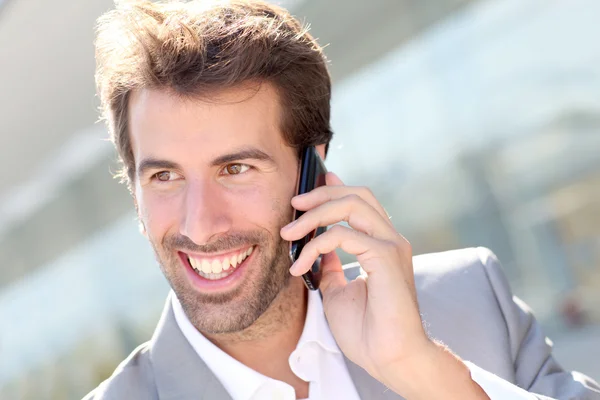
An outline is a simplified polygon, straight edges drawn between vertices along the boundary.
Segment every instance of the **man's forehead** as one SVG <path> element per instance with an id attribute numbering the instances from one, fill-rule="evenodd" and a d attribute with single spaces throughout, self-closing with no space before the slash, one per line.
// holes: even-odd
<path id="1" fill-rule="evenodd" d="M 253 107 L 260 105 L 266 108 L 273 109 L 280 112 L 281 106 L 281 101 L 279 92 L 274 85 L 269 82 L 263 82 L 249 81 L 229 87 L 207 89 L 202 92 L 185 94 L 179 93 L 172 89 L 166 88 L 141 88 L 132 90 L 129 97 L 128 106 L 131 115 L 132 109 L 136 110 L 150 108 L 158 106 L 162 108 L 167 104 L 179 106 L 213 108 L 220 106 L 244 106 Z"/>
<path id="2" fill-rule="evenodd" d="M 280 128 L 279 103 L 276 91 L 269 85 L 255 86 L 224 90 L 214 94 L 212 98 L 204 100 L 178 97 L 165 90 L 147 89 L 135 91 L 132 95 L 130 103 L 130 136 L 136 161 L 141 156 L 153 153 L 155 157 L 160 153 L 179 152 L 185 149 L 200 151 L 208 157 L 217 157 L 234 147 L 247 146 L 262 148 L 265 152 L 270 153 L 284 143 Z"/>

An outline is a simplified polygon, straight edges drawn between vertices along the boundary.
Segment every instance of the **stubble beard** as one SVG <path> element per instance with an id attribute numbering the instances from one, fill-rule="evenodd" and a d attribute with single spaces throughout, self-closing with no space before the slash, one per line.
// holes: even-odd
<path id="1" fill-rule="evenodd" d="M 254 231 L 227 235 L 208 245 L 198 246 L 188 238 L 179 234 L 166 236 L 159 247 L 150 240 L 158 262 L 162 271 L 180 302 L 185 313 L 195 327 L 202 333 L 211 335 L 241 332 L 251 326 L 271 305 L 277 296 L 288 286 L 290 281 L 288 249 L 290 244 L 281 238 L 275 238 L 265 231 Z M 257 245 L 258 252 L 253 254 L 258 257 L 253 260 L 251 266 L 255 271 L 235 289 L 227 293 L 215 294 L 200 293 L 191 287 L 175 250 L 207 253 L 227 250 L 233 248 L 238 248 L 244 245 Z"/>

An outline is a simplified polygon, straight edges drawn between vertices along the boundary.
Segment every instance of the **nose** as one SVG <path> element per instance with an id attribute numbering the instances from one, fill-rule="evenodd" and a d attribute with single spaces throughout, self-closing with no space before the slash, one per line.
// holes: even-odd
<path id="1" fill-rule="evenodd" d="M 186 187 L 183 209 L 183 214 L 180 226 L 180 233 L 186 236 L 198 245 L 209 243 L 214 238 L 230 230 L 231 226 L 231 220 L 230 216 L 231 210 L 224 198 L 222 191 L 217 183 L 209 181 L 188 181 Z"/>

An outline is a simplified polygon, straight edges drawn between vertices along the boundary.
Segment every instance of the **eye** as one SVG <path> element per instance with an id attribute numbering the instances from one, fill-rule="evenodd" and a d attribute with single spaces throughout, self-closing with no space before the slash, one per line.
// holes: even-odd
<path id="1" fill-rule="evenodd" d="M 251 166 L 244 164 L 238 163 L 236 163 L 225 166 L 223 172 L 226 175 L 238 175 L 243 173 L 249 170 Z"/>
<path id="2" fill-rule="evenodd" d="M 152 178 L 161 182 L 167 182 L 172 181 L 179 178 L 181 176 L 180 175 L 174 172 L 170 171 L 162 171 L 155 173 L 152 177 Z"/>

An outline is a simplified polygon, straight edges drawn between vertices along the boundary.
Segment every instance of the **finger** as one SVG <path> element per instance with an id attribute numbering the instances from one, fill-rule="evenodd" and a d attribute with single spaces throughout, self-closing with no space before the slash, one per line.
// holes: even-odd
<path id="1" fill-rule="evenodd" d="M 336 174 L 332 172 L 328 172 L 326 175 L 326 184 L 329 186 L 344 186 L 344 184 L 337 174 Z"/>
<path id="2" fill-rule="evenodd" d="M 316 188 L 305 194 L 293 197 L 291 203 L 294 208 L 298 210 L 305 211 L 332 200 L 338 199 L 353 194 L 359 196 L 372 207 L 376 210 L 380 217 L 392 226 L 389 216 L 369 188 L 365 187 L 345 186 L 341 185 L 335 186 L 331 186 L 327 185 Z M 330 178 L 331 182 L 335 182 L 335 174 Z"/>
<path id="3" fill-rule="evenodd" d="M 397 240 L 401 238 L 391 225 L 387 223 L 375 209 L 363 199 L 354 193 L 349 195 L 326 202 L 315 207 L 304 213 L 300 218 L 285 226 L 281 231 L 282 238 L 290 241 L 300 239 L 318 227 L 323 227 L 339 223 L 343 221 L 348 223 L 351 227 L 369 235 L 377 238 L 389 240 Z"/>
<path id="4" fill-rule="evenodd" d="M 307 272 L 312 266 L 314 262 L 320 255 L 329 253 L 333 251 L 338 247 L 350 254 L 357 256 L 359 260 L 369 253 L 374 254 L 381 253 L 383 247 L 380 241 L 369 236 L 361 232 L 340 225 L 336 225 L 312 240 L 305 245 L 296 261 L 289 270 L 292 275 L 299 276 Z"/>
<path id="5" fill-rule="evenodd" d="M 321 261 L 321 265 L 322 275 L 320 287 L 322 293 L 324 293 L 331 289 L 342 287 L 347 284 L 341 261 L 334 250 L 323 255 Z"/>

